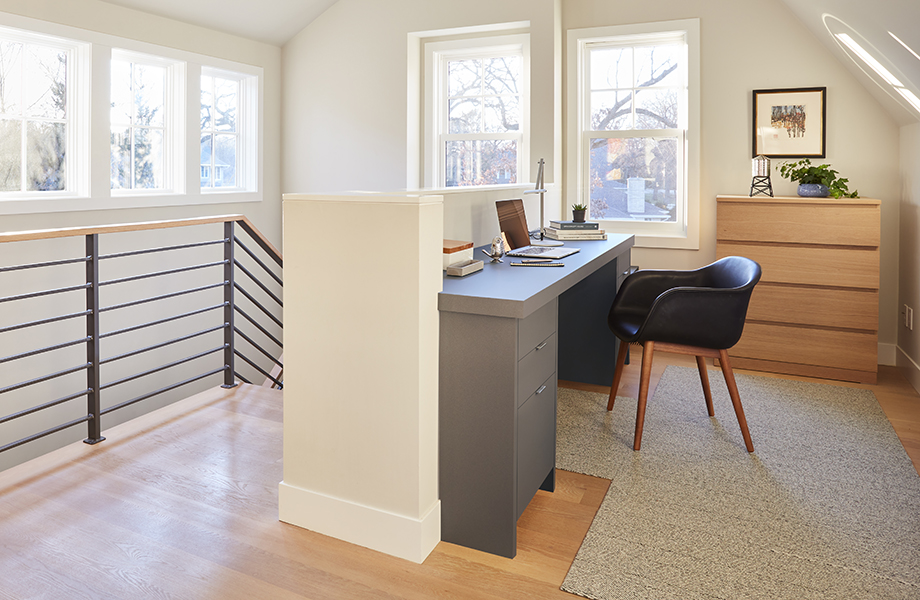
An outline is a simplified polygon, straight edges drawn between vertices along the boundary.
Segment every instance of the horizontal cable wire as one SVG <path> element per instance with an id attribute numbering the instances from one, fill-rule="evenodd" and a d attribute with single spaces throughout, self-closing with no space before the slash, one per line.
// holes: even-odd
<path id="1" fill-rule="evenodd" d="M 260 351 L 261 353 L 274 362 L 278 366 L 283 368 L 283 364 L 277 359 L 255 342 L 248 336 L 238 328 L 234 326 L 234 331 L 242 337 L 248 342 L 256 349 Z"/>
<path id="2" fill-rule="evenodd" d="M 227 243 L 228 239 L 224 239 L 194 243 L 149 249 L 134 251 L 101 255 L 99 256 L 99 260 L 127 257 L 175 250 Z"/>
<path id="3" fill-rule="evenodd" d="M 257 232 L 244 221 L 237 221 L 236 224 L 240 226 L 250 237 L 258 245 L 266 252 L 268 256 L 274 260 L 279 266 L 283 267 L 283 262 L 282 257 L 278 256 L 272 248 L 264 242 L 264 240 L 259 236 Z"/>
<path id="4" fill-rule="evenodd" d="M 221 346 L 181 359 L 127 377 L 104 384 L 100 386 L 100 391 L 131 381 L 138 379 L 145 376 L 159 372 L 214 353 L 226 349 L 227 343 Z"/>
<path id="5" fill-rule="evenodd" d="M 0 424 L 40 411 L 89 394 L 93 391 L 90 389 L 86 389 L 79 392 L 74 393 L 59 399 L 52 401 L 27 409 L 5 416 L 7 417 L 0 418 Z"/>
<path id="6" fill-rule="evenodd" d="M 219 261 L 184 267 L 139 275 L 120 278 L 99 282 L 100 287 L 104 286 L 141 280 L 150 278 L 202 269 L 215 266 L 220 266 L 226 264 L 228 260 Z"/>
<path id="7" fill-rule="evenodd" d="M 225 323 L 207 329 L 173 339 L 157 344 L 119 355 L 100 360 L 101 365 L 138 355 L 152 350 L 161 348 L 183 341 L 190 339 L 216 331 L 223 329 L 229 325 Z"/>
<path id="8" fill-rule="evenodd" d="M 56 266 L 79 263 L 84 263 L 91 259 L 88 257 L 80 257 L 82 258 L 68 259 L 38 263 L 6 267 L 0 268 L 0 273 L 17 271 L 50 266 Z"/>
<path id="9" fill-rule="evenodd" d="M 100 335 L 100 339 L 131 332 L 177 320 L 190 316 L 192 316 L 225 307 L 228 303 L 223 301 L 223 303 L 199 309 L 170 317 L 165 318 L 146 323 L 108 332 Z"/>
<path id="10" fill-rule="evenodd" d="M 20 359 L 29 357 L 79 344 L 88 342 L 92 340 L 91 335 L 83 338 L 30 351 L 8 356 L 0 359 L 0 364 Z"/>
<path id="11" fill-rule="evenodd" d="M 283 387 L 283 383 L 264 370 L 251 360 L 241 353 L 238 350 L 234 349 L 234 354 L 242 359 L 258 371 L 267 378 L 274 382 L 274 383 L 280 387 Z"/>
<path id="12" fill-rule="evenodd" d="M 101 308 L 99 310 L 100 313 L 139 305 L 156 301 L 190 294 L 197 292 L 224 286 L 229 284 L 228 280 L 223 282 L 207 285 L 180 291 L 142 299 Z"/>
<path id="13" fill-rule="evenodd" d="M 260 303 L 240 286 L 238 283 L 234 282 L 234 288 L 238 290 L 268 317 L 273 321 L 280 327 L 284 327 L 283 326 L 282 322 L 277 318 Z"/>
<path id="14" fill-rule="evenodd" d="M 237 372 L 235 371 L 234 373 L 235 377 L 239 379 L 245 383 L 248 384 L 252 385 L 251 381 L 250 381 L 243 376 Z"/>
<path id="15" fill-rule="evenodd" d="M 223 366 L 202 374 L 137 397 L 100 411 L 100 415 L 105 415 L 138 402 L 172 390 L 215 374 L 224 372 L 227 367 Z"/>
<path id="16" fill-rule="evenodd" d="M 34 298 L 80 290 L 85 290 L 92 287 L 92 283 L 83 284 L 30 293 L 0 298 L 0 303 L 11 301 Z"/>
<path id="17" fill-rule="evenodd" d="M 86 369 L 92 366 L 92 363 L 87 362 L 81 365 L 77 366 L 22 382 L 1 388 L 0 389 L 0 394 L 1 394 L 16 390 L 73 373 Z"/>
<path id="18" fill-rule="evenodd" d="M 23 438 L 19 440 L 0 447 L 0 453 L 41 438 L 46 436 L 82 423 L 92 420 L 93 416 L 89 414 L 85 416 L 46 430 L 42 432 Z"/>
<path id="19" fill-rule="evenodd" d="M 91 310 L 86 310 L 80 312 L 49 318 L 39 320 L 0 328 L 0 334 L 16 330 L 39 325 L 46 324 L 69 319 L 84 316 L 91 314 Z"/>

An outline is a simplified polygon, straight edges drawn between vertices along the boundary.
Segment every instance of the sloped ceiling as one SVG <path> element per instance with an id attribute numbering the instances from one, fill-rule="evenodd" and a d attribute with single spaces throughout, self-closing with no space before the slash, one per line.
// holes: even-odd
<path id="1" fill-rule="evenodd" d="M 281 46 L 309 24 L 333 4 L 337 0 L 101 0 L 109 3 L 240 36 L 274 45 Z"/>
<path id="2" fill-rule="evenodd" d="M 862 60 L 844 47 L 834 35 L 845 32 L 873 57 L 906 88 L 920 98 L 920 0 L 782 0 L 879 101 L 899 124 L 904 125 L 920 121 L 920 108 L 912 107 L 897 91 Z"/>

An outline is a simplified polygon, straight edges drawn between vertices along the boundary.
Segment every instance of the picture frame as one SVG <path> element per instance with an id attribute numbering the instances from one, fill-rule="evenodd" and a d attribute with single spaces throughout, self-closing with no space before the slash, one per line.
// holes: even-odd
<path id="1" fill-rule="evenodd" d="M 761 155 L 771 158 L 826 158 L 826 87 L 806 88 L 767 89 L 753 90 L 752 158 Z"/>

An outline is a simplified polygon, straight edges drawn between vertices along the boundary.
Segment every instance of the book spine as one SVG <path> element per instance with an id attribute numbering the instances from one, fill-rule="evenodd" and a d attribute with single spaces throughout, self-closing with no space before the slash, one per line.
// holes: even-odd
<path id="1" fill-rule="evenodd" d="M 556 232 L 546 231 L 546 237 L 557 240 L 570 240 L 574 241 L 581 240 L 606 240 L 607 236 L 606 232 L 581 233 L 577 232 Z"/>
<path id="2" fill-rule="evenodd" d="M 572 222 L 550 221 L 551 227 L 560 230 L 574 230 L 578 231 L 583 230 L 599 230 L 599 224 L 595 222 L 576 223 Z"/>

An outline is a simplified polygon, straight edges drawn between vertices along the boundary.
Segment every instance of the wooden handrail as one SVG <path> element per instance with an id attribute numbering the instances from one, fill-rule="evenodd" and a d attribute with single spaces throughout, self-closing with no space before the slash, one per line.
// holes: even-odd
<path id="1" fill-rule="evenodd" d="M 111 233 L 115 233 L 183 227 L 232 221 L 241 222 L 247 226 L 247 231 L 256 237 L 260 245 L 279 259 L 283 256 L 244 215 L 220 215 L 218 216 L 183 219 L 118 224 L 98 226 L 64 228 L 16 232 L 0 233 L 0 243 L 69 237 Z"/>

